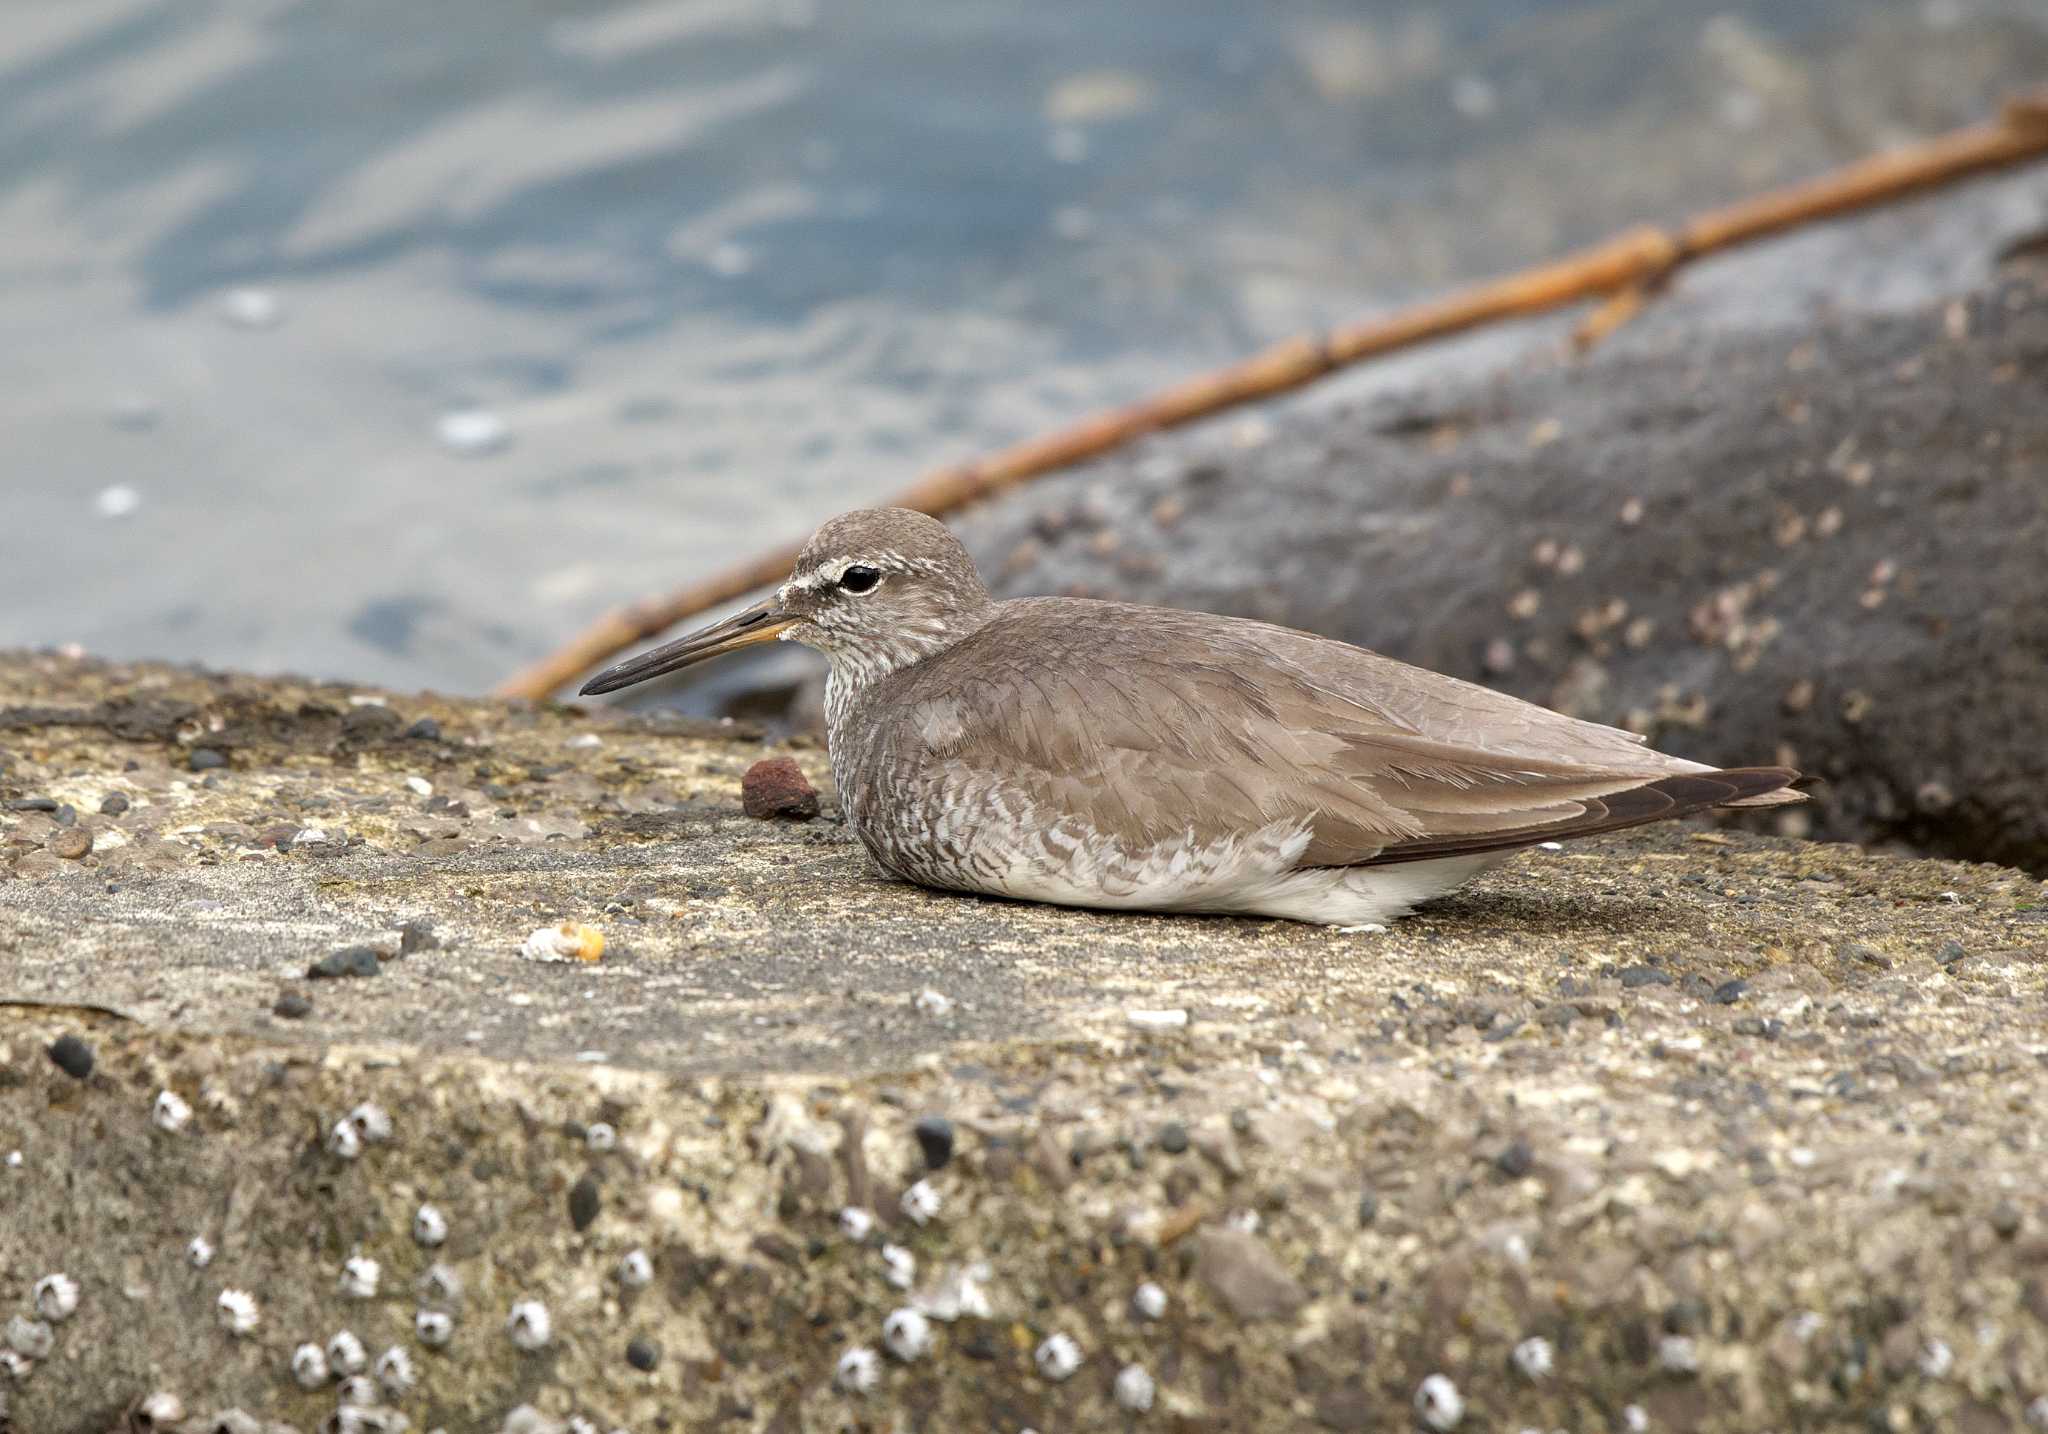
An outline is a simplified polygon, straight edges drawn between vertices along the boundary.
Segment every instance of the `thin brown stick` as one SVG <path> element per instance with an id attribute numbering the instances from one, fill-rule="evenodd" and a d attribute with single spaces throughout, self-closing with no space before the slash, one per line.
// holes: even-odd
<path id="1" fill-rule="evenodd" d="M 1034 477 L 1090 459 L 1145 435 L 1299 388 L 1342 366 L 1494 322 L 1550 311 L 1589 300 L 1651 291 L 1680 267 L 1700 257 L 1814 221 L 1886 203 L 1926 189 L 2048 154 L 2048 90 L 2009 101 L 1998 119 L 1859 161 L 1838 170 L 1693 216 L 1673 230 L 1640 226 L 1562 258 L 1387 314 L 1283 341 L 1233 365 L 1181 382 L 1125 408 L 1101 412 L 1060 431 L 927 475 L 891 501 L 938 516 Z M 787 544 L 666 595 L 651 596 L 615 611 L 501 686 L 500 693 L 540 699 L 636 643 L 651 639 L 681 621 L 781 580 L 794 563 L 800 545 Z M 1625 320 L 1638 299 L 1621 299 L 1595 319 L 1592 337 Z"/>

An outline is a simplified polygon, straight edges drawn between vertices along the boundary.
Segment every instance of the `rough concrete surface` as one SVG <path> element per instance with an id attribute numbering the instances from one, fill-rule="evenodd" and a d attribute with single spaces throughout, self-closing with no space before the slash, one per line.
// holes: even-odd
<path id="1" fill-rule="evenodd" d="M 1557 1430 L 2013 1429 L 2048 1414 L 2048 1228 L 2041 1112 L 2048 1076 L 2048 891 L 2018 872 L 1691 827 L 1531 854 L 1384 935 L 1248 921 L 1100 915 L 929 894 L 877 879 L 836 821 L 758 822 L 739 814 L 740 774 L 770 750 L 733 728 L 16 654 L 0 662 L 0 1324 L 20 1352 L 0 1384 L 17 1431 L 98 1434 L 153 1395 L 175 1396 L 188 1430 L 342 1427 L 810 1430 L 1378 1429 Z M 370 1386 L 294 1380 L 294 1348 L 351 1331 L 365 1349 Z M 533 930 L 566 919 L 603 930 L 599 962 L 536 962 L 520 953 Z M 80 1287 L 75 1314 L 38 1328 L 38 1282 L 61 1271 Z M 527 1299 L 548 1311 L 547 1342 L 522 1349 L 507 1322 Z M 411 1370 L 402 1392 L 377 1386 L 373 1362 L 396 1348 Z M 843 1356 L 875 1351 L 867 1392 L 839 1387 Z M 1062 1333 L 1080 1364 L 1056 1382 L 1038 1357 Z M 225 1290 L 254 1301 L 246 1333 L 224 1327 Z M 822 752 L 790 754 L 823 786 Z"/>

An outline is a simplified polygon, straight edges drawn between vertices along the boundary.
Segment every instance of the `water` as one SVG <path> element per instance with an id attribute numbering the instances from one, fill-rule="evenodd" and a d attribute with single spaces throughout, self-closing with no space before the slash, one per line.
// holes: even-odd
<path id="1" fill-rule="evenodd" d="M 0 641 L 461 690 L 485 688 L 619 600 L 678 581 L 900 487 L 925 468 L 1018 439 L 1285 335 L 1557 251 L 1641 217 L 1672 214 L 1983 114 L 1997 85 L 2048 74 L 2048 0 L 1762 0 L 1711 7 L 1637 0 L 1460 0 L 1410 5 L 1311 1 L 655 0 L 614 4 L 495 0 L 6 0 L 0 42 Z"/>

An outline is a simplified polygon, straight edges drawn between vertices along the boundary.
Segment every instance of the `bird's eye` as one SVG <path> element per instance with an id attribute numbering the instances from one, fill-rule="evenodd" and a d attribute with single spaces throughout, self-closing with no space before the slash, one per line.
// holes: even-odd
<path id="1" fill-rule="evenodd" d="M 864 565 L 852 565 L 845 569 L 838 581 L 838 586 L 844 591 L 855 594 L 860 594 L 868 592 L 875 588 L 882 576 L 879 570 L 873 567 Z"/>

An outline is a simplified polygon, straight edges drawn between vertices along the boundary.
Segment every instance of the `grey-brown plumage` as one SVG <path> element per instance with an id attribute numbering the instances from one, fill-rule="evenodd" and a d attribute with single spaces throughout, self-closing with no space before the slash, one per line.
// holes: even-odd
<path id="1" fill-rule="evenodd" d="M 844 514 L 819 528 L 773 601 L 600 675 L 584 691 L 605 691 L 770 635 L 819 647 L 832 662 L 826 701 L 831 761 L 849 824 L 884 871 L 923 885 L 1079 905 L 1275 915 L 1350 925 L 1383 921 L 1459 883 L 1518 848 L 1713 808 L 1800 800 L 1787 768 L 1712 769 L 1654 752 L 1638 738 L 1331 640 L 1244 619 L 1080 599 L 992 600 L 960 544 L 935 520 L 901 509 Z"/>

